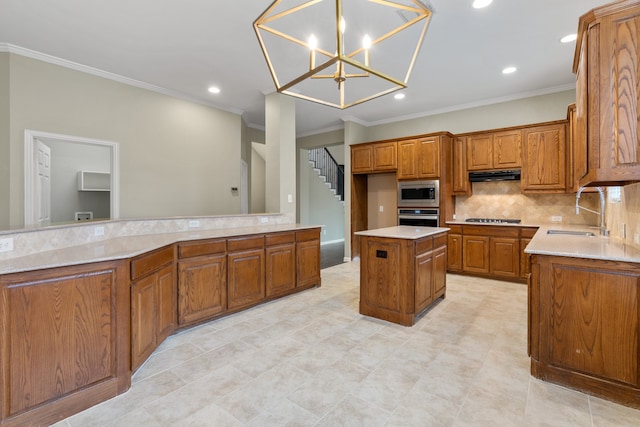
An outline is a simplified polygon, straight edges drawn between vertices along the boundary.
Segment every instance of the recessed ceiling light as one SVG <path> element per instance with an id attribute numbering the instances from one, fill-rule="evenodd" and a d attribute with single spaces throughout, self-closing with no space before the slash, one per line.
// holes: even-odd
<path id="1" fill-rule="evenodd" d="M 217 87 L 216 87 L 213 86 L 208 88 L 208 91 L 213 94 L 217 94 L 220 93 L 220 89 Z"/>
<path id="2" fill-rule="evenodd" d="M 577 34 L 570 34 L 561 38 L 560 41 L 563 43 L 569 43 L 575 41 L 577 38 Z"/>
<path id="3" fill-rule="evenodd" d="M 502 72 L 504 74 L 509 74 L 513 73 L 518 69 L 515 67 L 511 66 L 503 69 Z"/>
<path id="4" fill-rule="evenodd" d="M 493 0 L 474 0 L 473 5 L 472 3 L 473 8 L 480 9 L 480 8 L 484 8 L 488 6 L 492 3 Z"/>
<path id="5" fill-rule="evenodd" d="M 399 93 L 395 95 L 394 94 L 394 98 L 397 100 L 400 100 L 405 98 L 405 94 L 403 93 Z"/>

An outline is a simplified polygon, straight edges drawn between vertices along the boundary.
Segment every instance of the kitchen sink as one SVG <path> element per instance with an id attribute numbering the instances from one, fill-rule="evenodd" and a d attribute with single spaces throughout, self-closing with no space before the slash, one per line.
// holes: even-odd
<path id="1" fill-rule="evenodd" d="M 547 230 L 547 234 L 550 235 L 565 235 L 576 236 L 591 237 L 595 237 L 594 233 L 589 231 L 585 231 L 563 230 L 559 230 L 549 229 L 551 230 Z"/>

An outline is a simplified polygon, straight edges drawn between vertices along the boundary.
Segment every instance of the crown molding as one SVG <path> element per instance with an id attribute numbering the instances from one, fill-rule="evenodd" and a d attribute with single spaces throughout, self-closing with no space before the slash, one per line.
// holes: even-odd
<path id="1" fill-rule="evenodd" d="M 242 115 L 244 111 L 238 108 L 223 106 L 186 96 L 179 92 L 158 86 L 133 79 L 113 73 L 88 66 L 18 46 L 6 43 L 0 43 L 0 52 L 7 52 L 63 67 L 114 81 L 131 86 L 136 87 L 179 99 L 229 112 L 235 114 Z"/>

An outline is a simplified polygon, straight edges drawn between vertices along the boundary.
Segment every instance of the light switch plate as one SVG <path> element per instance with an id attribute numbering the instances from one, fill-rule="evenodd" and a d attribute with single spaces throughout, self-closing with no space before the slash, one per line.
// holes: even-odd
<path id="1" fill-rule="evenodd" d="M 200 223 L 199 220 L 189 220 L 189 228 L 196 228 L 200 227 Z"/>
<path id="2" fill-rule="evenodd" d="M 104 236 L 105 231 L 103 226 L 98 226 L 94 228 L 94 236 L 98 237 L 103 236 Z"/>
<path id="3" fill-rule="evenodd" d="M 4 238 L 0 239 L 0 252 L 9 252 L 14 250 L 14 240 L 13 236 L 8 238 Z"/>

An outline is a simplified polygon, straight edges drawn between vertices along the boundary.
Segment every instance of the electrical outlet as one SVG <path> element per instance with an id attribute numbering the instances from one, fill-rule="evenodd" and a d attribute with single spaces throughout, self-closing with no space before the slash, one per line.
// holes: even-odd
<path id="1" fill-rule="evenodd" d="M 4 238 L 0 239 L 0 252 L 9 252 L 14 250 L 14 240 L 13 236 L 8 238 Z"/>
<path id="2" fill-rule="evenodd" d="M 189 220 L 188 226 L 190 227 L 188 228 L 196 228 L 200 227 L 200 221 L 198 220 Z"/>
<path id="3" fill-rule="evenodd" d="M 562 222 L 562 216 L 552 216 L 551 219 L 552 222 Z"/>
<path id="4" fill-rule="evenodd" d="M 634 233 L 634 243 L 636 244 L 640 244 L 640 233 L 636 233 L 638 232 Z"/>
<path id="5" fill-rule="evenodd" d="M 104 236 L 105 231 L 103 226 L 98 226 L 94 228 L 94 236 L 97 237 Z"/>
<path id="6" fill-rule="evenodd" d="M 263 224 L 268 222 L 268 218 L 266 217 L 260 217 L 260 223 L 264 223 Z"/>
<path id="7" fill-rule="evenodd" d="M 326 235 L 327 234 L 327 230 L 325 229 L 323 229 L 323 234 Z"/>
<path id="8" fill-rule="evenodd" d="M 292 194 L 288 194 L 287 197 L 288 203 L 292 203 L 293 202 L 293 198 Z"/>
<path id="9" fill-rule="evenodd" d="M 384 207 L 383 205 L 379 205 L 379 212 L 384 212 Z"/>

